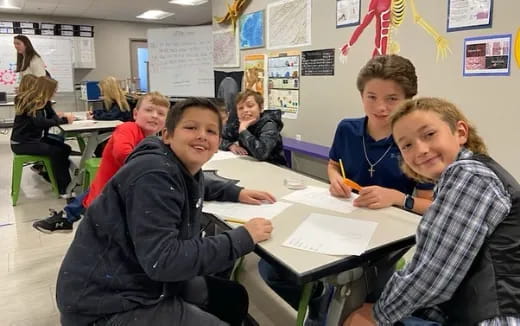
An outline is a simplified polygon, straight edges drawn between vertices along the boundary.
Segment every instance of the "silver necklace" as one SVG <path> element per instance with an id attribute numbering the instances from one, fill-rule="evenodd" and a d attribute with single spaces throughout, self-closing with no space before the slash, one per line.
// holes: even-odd
<path id="1" fill-rule="evenodd" d="M 371 179 L 372 178 L 375 171 L 374 167 L 379 163 L 380 163 L 390 150 L 393 144 L 391 143 L 390 145 L 381 157 L 374 163 L 371 162 L 368 157 L 366 147 L 364 134 L 362 138 L 365 158 L 370 167 L 369 168 L 368 170 L 370 174 Z"/>

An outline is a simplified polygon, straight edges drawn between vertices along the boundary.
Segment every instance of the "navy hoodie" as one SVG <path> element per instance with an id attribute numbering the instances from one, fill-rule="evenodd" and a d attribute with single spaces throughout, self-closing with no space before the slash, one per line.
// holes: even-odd
<path id="1" fill-rule="evenodd" d="M 169 147 L 156 137 L 150 137 L 143 140 L 128 158 L 126 163 L 106 185 L 97 199 L 90 205 L 60 268 L 56 292 L 58 307 L 62 315 L 62 322 L 77 325 L 86 324 L 108 315 L 133 309 L 140 306 L 154 305 L 168 296 L 175 296 L 180 290 L 184 282 L 193 278 L 222 271 L 232 266 L 236 259 L 252 251 L 255 245 L 244 226 L 212 237 L 200 238 L 200 224 L 203 197 L 207 200 L 237 201 L 241 188 L 229 182 L 213 181 L 204 182 L 202 171 L 192 176 Z"/>

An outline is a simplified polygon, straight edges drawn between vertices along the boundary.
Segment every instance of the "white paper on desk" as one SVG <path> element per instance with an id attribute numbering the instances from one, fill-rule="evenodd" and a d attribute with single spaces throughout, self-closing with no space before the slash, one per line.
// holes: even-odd
<path id="1" fill-rule="evenodd" d="M 360 220 L 343 217 L 320 214 L 311 214 L 304 220 L 283 244 L 283 246 L 330 255 L 359 255 L 365 252 L 378 223 L 371 221 Z"/>
<path id="2" fill-rule="evenodd" d="M 92 126 L 96 124 L 98 122 L 94 120 L 75 120 L 74 122 L 73 120 L 73 125 L 84 126 Z"/>
<path id="3" fill-rule="evenodd" d="M 236 219 L 242 221 L 248 221 L 252 218 L 257 217 L 262 217 L 267 219 L 271 219 L 279 214 L 284 210 L 293 204 L 279 201 L 272 204 L 251 205 L 247 204 L 228 202 L 205 202 L 203 206 L 203 212 L 213 214 L 220 217 Z"/>
<path id="4" fill-rule="evenodd" d="M 240 157 L 240 156 L 233 153 L 229 151 L 221 151 L 219 150 L 218 152 L 214 154 L 210 160 L 211 161 L 209 162 L 214 161 L 229 159 L 234 159 Z"/>
<path id="5" fill-rule="evenodd" d="M 335 197 L 330 194 L 329 189 L 311 186 L 309 186 L 304 189 L 295 191 L 283 197 L 282 199 L 303 204 L 310 206 L 337 211 L 343 213 L 348 213 L 353 211 L 357 208 L 353 206 L 353 201 L 358 195 L 353 192 L 350 198 L 341 198 Z"/>

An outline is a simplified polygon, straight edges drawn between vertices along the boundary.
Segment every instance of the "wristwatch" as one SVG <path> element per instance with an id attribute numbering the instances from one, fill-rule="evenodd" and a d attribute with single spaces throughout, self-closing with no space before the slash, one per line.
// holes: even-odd
<path id="1" fill-rule="evenodd" d="M 407 194 L 406 193 L 405 198 L 403 204 L 403 208 L 406 210 L 411 211 L 413 209 L 414 205 L 414 199 L 411 195 Z"/>

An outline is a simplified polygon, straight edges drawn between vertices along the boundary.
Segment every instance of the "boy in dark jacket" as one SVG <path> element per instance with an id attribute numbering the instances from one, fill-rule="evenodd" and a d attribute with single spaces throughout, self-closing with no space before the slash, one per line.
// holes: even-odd
<path id="1" fill-rule="evenodd" d="M 252 251 L 256 243 L 268 239 L 272 230 L 270 221 L 260 218 L 252 219 L 243 226 L 212 237 L 200 238 L 200 223 L 203 199 L 251 202 L 270 199 L 265 193 L 242 189 L 230 183 L 204 182 L 201 168 L 219 148 L 221 122 L 217 108 L 209 100 L 192 98 L 178 103 L 168 114 L 162 140 L 153 137 L 143 140 L 128 158 L 126 163 L 107 184 L 97 199 L 90 205 L 62 264 L 58 277 L 56 296 L 62 325 L 134 325 L 240 325 L 247 314 L 248 300 L 246 290 L 237 283 L 209 276 L 230 267 L 237 258 Z"/>
<path id="2" fill-rule="evenodd" d="M 223 150 L 228 150 L 238 155 L 250 155 L 261 161 L 265 161 L 279 165 L 286 165 L 287 163 L 284 156 L 282 138 L 280 133 L 283 127 L 280 110 L 273 110 L 263 111 L 263 98 L 261 94 L 251 90 L 247 90 L 237 95 L 236 106 L 238 120 L 230 120 L 223 132 L 222 141 L 220 148 Z"/>

